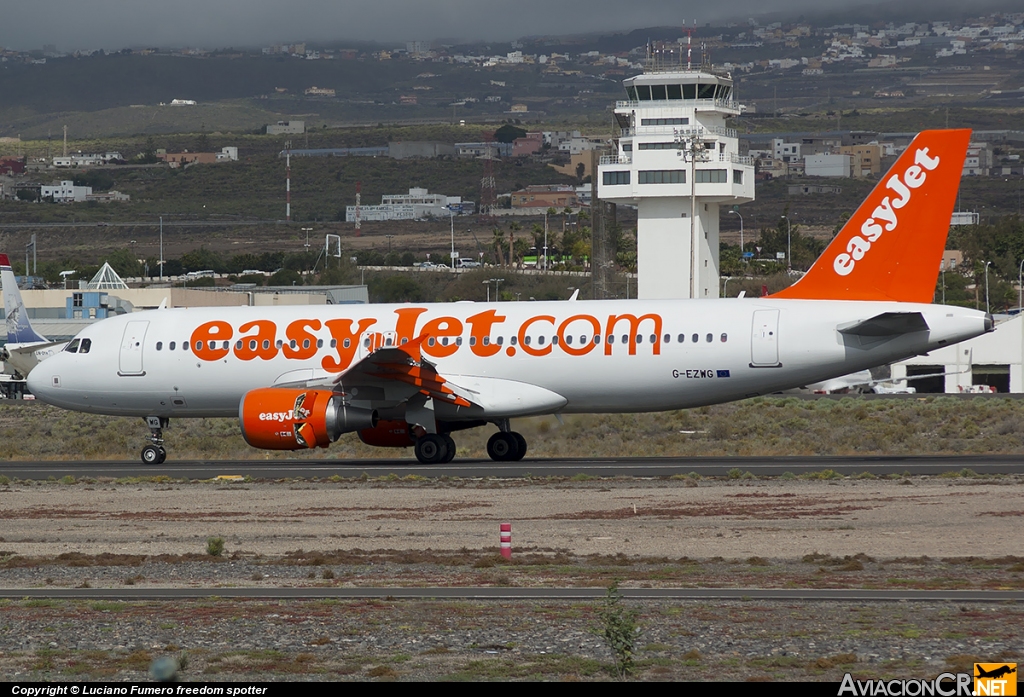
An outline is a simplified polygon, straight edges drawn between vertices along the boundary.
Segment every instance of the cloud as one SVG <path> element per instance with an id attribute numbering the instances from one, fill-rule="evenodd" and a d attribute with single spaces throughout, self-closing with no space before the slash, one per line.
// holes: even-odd
<path id="1" fill-rule="evenodd" d="M 145 46 L 245 47 L 266 45 L 273 42 L 374 40 L 395 43 L 410 40 L 432 40 L 442 37 L 472 41 L 504 41 L 525 36 L 559 35 L 677 25 L 697 20 L 700 24 L 776 12 L 799 13 L 863 8 L 871 4 L 863 0 L 736 0 L 715 4 L 690 0 L 517 0 L 373 0 L 88 0 L 50 0 L 44 4 L 0 0 L 0 46 L 25 50 L 55 43 L 60 51 L 97 48 L 112 49 Z M 930 0 L 926 7 L 950 6 L 953 0 Z M 872 12 L 866 11 L 862 21 L 870 22 Z"/>

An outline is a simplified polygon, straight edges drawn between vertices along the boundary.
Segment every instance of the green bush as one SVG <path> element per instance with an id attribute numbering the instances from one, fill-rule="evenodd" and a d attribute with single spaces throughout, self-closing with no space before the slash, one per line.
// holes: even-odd
<path id="1" fill-rule="evenodd" d="M 223 538 L 219 537 L 209 537 L 207 540 L 207 554 L 213 556 L 218 557 L 222 555 L 224 551 L 225 542 Z"/>

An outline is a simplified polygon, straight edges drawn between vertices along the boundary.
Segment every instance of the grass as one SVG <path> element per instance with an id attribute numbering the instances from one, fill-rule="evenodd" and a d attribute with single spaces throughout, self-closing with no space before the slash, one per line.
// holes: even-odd
<path id="1" fill-rule="evenodd" d="M 997 430 L 1008 420 L 1024 421 L 1024 401 L 994 397 L 968 399 L 941 397 L 917 400 L 889 400 L 848 397 L 837 399 L 762 398 L 697 409 L 647 414 L 568 415 L 560 425 L 553 417 L 518 419 L 515 426 L 530 441 L 531 457 L 612 457 L 633 455 L 640 441 L 647 456 L 701 457 L 706 456 L 824 456 L 926 454 L 1024 454 L 1024 431 L 1000 434 Z M 145 434 L 136 420 L 67 412 L 41 404 L 1 404 L 0 409 L 0 460 L 135 459 Z M 383 450 L 364 445 L 355 434 L 346 434 L 327 451 L 299 453 L 258 453 L 243 442 L 235 419 L 193 419 L 185 429 L 173 425 L 164 433 L 174 458 L 231 459 L 257 456 L 265 458 L 412 458 L 411 449 Z M 484 428 L 456 433 L 461 457 L 486 458 L 485 444 L 492 430 Z M 722 440 L 680 435 L 679 430 L 702 430 L 719 417 L 732 423 L 732 437 Z M 962 420 L 967 412 L 978 429 L 971 435 L 961 429 L 952 429 L 946 437 L 938 433 L 947 422 Z M 832 469 L 782 477 L 832 481 L 844 477 Z M 970 481 L 979 476 L 968 467 L 943 476 Z M 414 486 L 421 482 L 418 476 L 404 479 L 395 475 L 387 480 Z M 741 481 L 753 475 L 734 467 L 727 477 Z M 800 430 L 788 427 L 795 418 L 806 423 Z M 43 437 L 28 439 L 18 437 L 27 431 Z M 864 472 L 854 478 L 872 478 Z M 584 474 L 575 481 L 589 481 Z"/>

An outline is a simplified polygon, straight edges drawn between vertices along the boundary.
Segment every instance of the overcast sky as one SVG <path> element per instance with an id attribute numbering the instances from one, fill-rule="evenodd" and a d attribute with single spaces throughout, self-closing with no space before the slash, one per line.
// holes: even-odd
<path id="1" fill-rule="evenodd" d="M 107 50 L 142 46 L 249 47 L 278 42 L 375 40 L 389 42 L 443 39 L 505 41 L 525 36 L 556 35 L 671 25 L 695 20 L 702 23 L 780 11 L 817 11 L 877 4 L 880 0 L 733 0 L 717 3 L 689 0 L 317 0 L 49 0 L 43 3 L 20 0 L 0 0 L 0 46 L 23 50 L 54 43 L 59 51 L 100 48 Z M 863 21 L 871 21 L 869 11 Z"/>

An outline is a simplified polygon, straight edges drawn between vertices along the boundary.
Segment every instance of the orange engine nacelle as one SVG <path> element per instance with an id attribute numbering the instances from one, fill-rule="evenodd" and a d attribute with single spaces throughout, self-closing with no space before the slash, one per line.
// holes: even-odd
<path id="1" fill-rule="evenodd" d="M 292 450 L 328 446 L 344 433 L 376 426 L 378 419 L 376 411 L 348 406 L 342 403 L 341 397 L 328 390 L 306 390 L 286 388 L 262 388 L 246 393 L 240 403 L 239 416 L 242 434 L 248 444 L 256 448 L 279 450 Z"/>
<path id="2" fill-rule="evenodd" d="M 404 421 L 387 421 L 381 420 L 373 427 L 359 430 L 358 434 L 360 439 L 366 444 L 379 447 L 409 447 L 415 444 L 408 424 Z"/>

